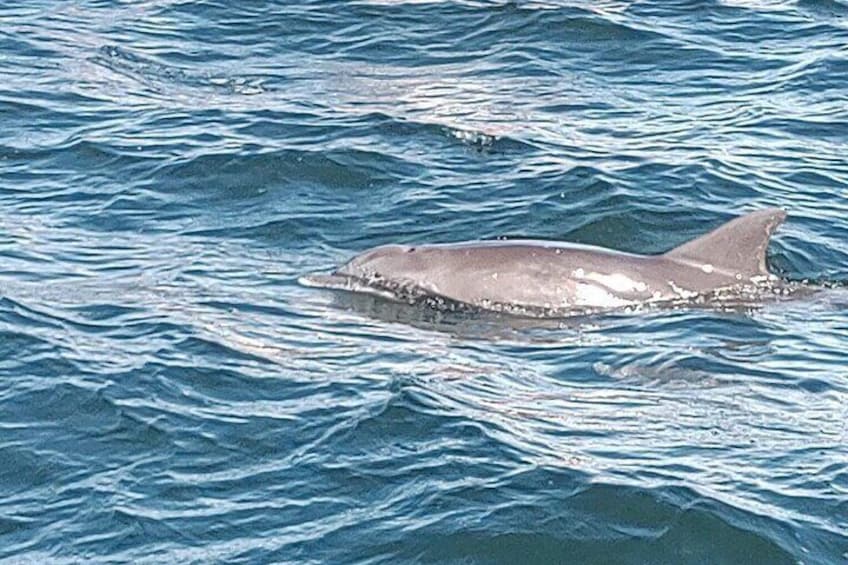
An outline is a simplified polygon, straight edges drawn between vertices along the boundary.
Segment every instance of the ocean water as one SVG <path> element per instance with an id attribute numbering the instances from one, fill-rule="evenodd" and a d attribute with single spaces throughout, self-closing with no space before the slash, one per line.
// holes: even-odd
<path id="1" fill-rule="evenodd" d="M 848 135 L 848 3 L 836 0 L 578 1 L 330 1 L 24 0 L 0 5 L 0 561 L 4 563 L 848 563 Z M 660 253 L 745 211 L 779 205 L 790 214 L 768 249 L 771 269 L 786 279 L 809 281 L 818 291 L 741 310 L 657 309 L 536 322 L 506 316 L 448 313 L 300 286 L 301 274 L 327 270 L 372 245 L 518 237 L 566 240 L 643 253 Z"/>

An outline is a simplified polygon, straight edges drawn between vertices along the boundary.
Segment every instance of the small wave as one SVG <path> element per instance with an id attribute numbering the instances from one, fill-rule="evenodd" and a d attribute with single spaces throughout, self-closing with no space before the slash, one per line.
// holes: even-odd
<path id="1" fill-rule="evenodd" d="M 139 82 L 156 95 L 166 95 L 175 91 L 179 92 L 183 87 L 213 89 L 228 94 L 249 96 L 268 92 L 269 89 L 260 78 L 217 76 L 211 73 L 200 73 L 180 67 L 159 62 L 117 45 L 107 45 L 100 48 L 99 52 L 90 58 L 92 62 L 114 72 Z"/>

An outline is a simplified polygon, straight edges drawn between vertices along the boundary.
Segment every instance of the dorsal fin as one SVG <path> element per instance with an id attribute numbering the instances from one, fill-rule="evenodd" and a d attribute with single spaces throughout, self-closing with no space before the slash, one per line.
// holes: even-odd
<path id="1" fill-rule="evenodd" d="M 782 224 L 786 217 L 786 212 L 776 207 L 753 212 L 731 220 L 710 232 L 675 248 L 663 255 L 673 260 L 691 263 L 708 264 L 717 269 L 748 277 L 768 274 L 766 266 L 766 251 L 772 233 Z"/>

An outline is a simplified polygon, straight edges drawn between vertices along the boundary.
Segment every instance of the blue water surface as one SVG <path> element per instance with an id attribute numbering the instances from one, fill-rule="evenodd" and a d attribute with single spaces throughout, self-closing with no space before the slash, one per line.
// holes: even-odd
<path id="1" fill-rule="evenodd" d="M 848 4 L 841 0 L 525 1 L 388 0 L 334 1 L 27 0 L 0 4 L 0 561 L 12 563 L 770 563 L 848 563 L 848 188 Z M 743 310 L 661 309 L 535 323 L 503 316 L 456 314 L 302 287 L 298 276 L 327 270 L 371 245 L 517 237 L 568 240 L 642 253 L 660 253 L 743 212 L 779 205 L 790 213 L 769 249 L 771 270 L 821 290 Z"/>

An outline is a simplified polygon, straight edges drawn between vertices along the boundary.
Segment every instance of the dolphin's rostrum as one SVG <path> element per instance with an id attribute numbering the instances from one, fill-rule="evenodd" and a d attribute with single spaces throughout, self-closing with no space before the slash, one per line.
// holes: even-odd
<path id="1" fill-rule="evenodd" d="M 531 312 L 539 310 L 561 312 L 615 308 L 649 302 L 679 301 L 740 288 L 749 288 L 776 279 L 766 269 L 766 252 L 770 237 L 787 216 L 781 209 L 764 209 L 734 219 L 706 234 L 660 255 L 637 255 L 598 247 L 538 240 L 487 241 L 413 246 L 389 245 L 374 248 L 355 257 L 330 275 L 313 275 L 300 279 L 304 284 L 378 294 L 399 300 L 414 301 L 422 298 L 465 304 L 485 309 Z"/>

